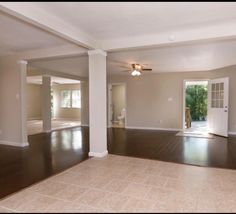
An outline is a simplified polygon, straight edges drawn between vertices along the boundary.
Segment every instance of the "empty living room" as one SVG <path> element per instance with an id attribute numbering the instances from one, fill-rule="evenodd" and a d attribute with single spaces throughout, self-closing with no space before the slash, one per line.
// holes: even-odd
<path id="1" fill-rule="evenodd" d="M 14 212 L 51 213 L 164 213 L 197 213 L 216 212 L 223 213 L 236 212 L 236 28 L 236 2 L 0 2 L 0 175 L 0 213 Z"/>

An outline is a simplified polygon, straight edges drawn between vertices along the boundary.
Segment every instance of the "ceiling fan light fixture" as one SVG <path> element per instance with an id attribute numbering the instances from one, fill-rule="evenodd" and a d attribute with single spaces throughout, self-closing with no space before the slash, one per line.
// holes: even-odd
<path id="1" fill-rule="evenodd" d="M 141 74 L 141 72 L 137 70 L 133 70 L 131 74 L 133 76 L 140 76 Z"/>

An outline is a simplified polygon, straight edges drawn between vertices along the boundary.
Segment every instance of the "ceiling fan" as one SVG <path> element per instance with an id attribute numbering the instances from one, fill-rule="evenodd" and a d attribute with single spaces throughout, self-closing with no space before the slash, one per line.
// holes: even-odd
<path id="1" fill-rule="evenodd" d="M 131 64 L 131 66 L 129 70 L 125 70 L 121 72 L 128 72 L 133 76 L 139 76 L 144 72 L 148 71 L 152 71 L 152 69 L 150 68 L 144 68 L 144 65 L 136 64 L 138 63 L 135 63 Z"/>

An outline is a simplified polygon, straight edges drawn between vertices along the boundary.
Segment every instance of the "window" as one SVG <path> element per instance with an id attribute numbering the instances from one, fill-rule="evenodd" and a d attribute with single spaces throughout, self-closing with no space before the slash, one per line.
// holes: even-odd
<path id="1" fill-rule="evenodd" d="M 64 108 L 81 108 L 81 97 L 80 90 L 64 90 L 62 91 L 61 92 L 61 107 Z"/>
<path id="2" fill-rule="evenodd" d="M 81 101 L 80 90 L 72 90 L 72 108 L 80 108 L 81 106 Z"/>
<path id="3" fill-rule="evenodd" d="M 71 104 L 70 106 L 70 91 L 68 90 L 64 90 L 62 91 L 61 92 L 61 107 L 64 108 L 70 108 Z"/>

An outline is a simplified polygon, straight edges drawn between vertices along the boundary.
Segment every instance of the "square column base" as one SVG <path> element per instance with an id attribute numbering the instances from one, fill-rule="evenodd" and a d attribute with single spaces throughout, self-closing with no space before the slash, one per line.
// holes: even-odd
<path id="1" fill-rule="evenodd" d="M 107 150 L 105 151 L 100 153 L 98 152 L 89 152 L 89 156 L 92 157 L 97 157 L 101 158 L 107 156 L 108 155 L 108 151 Z"/>

